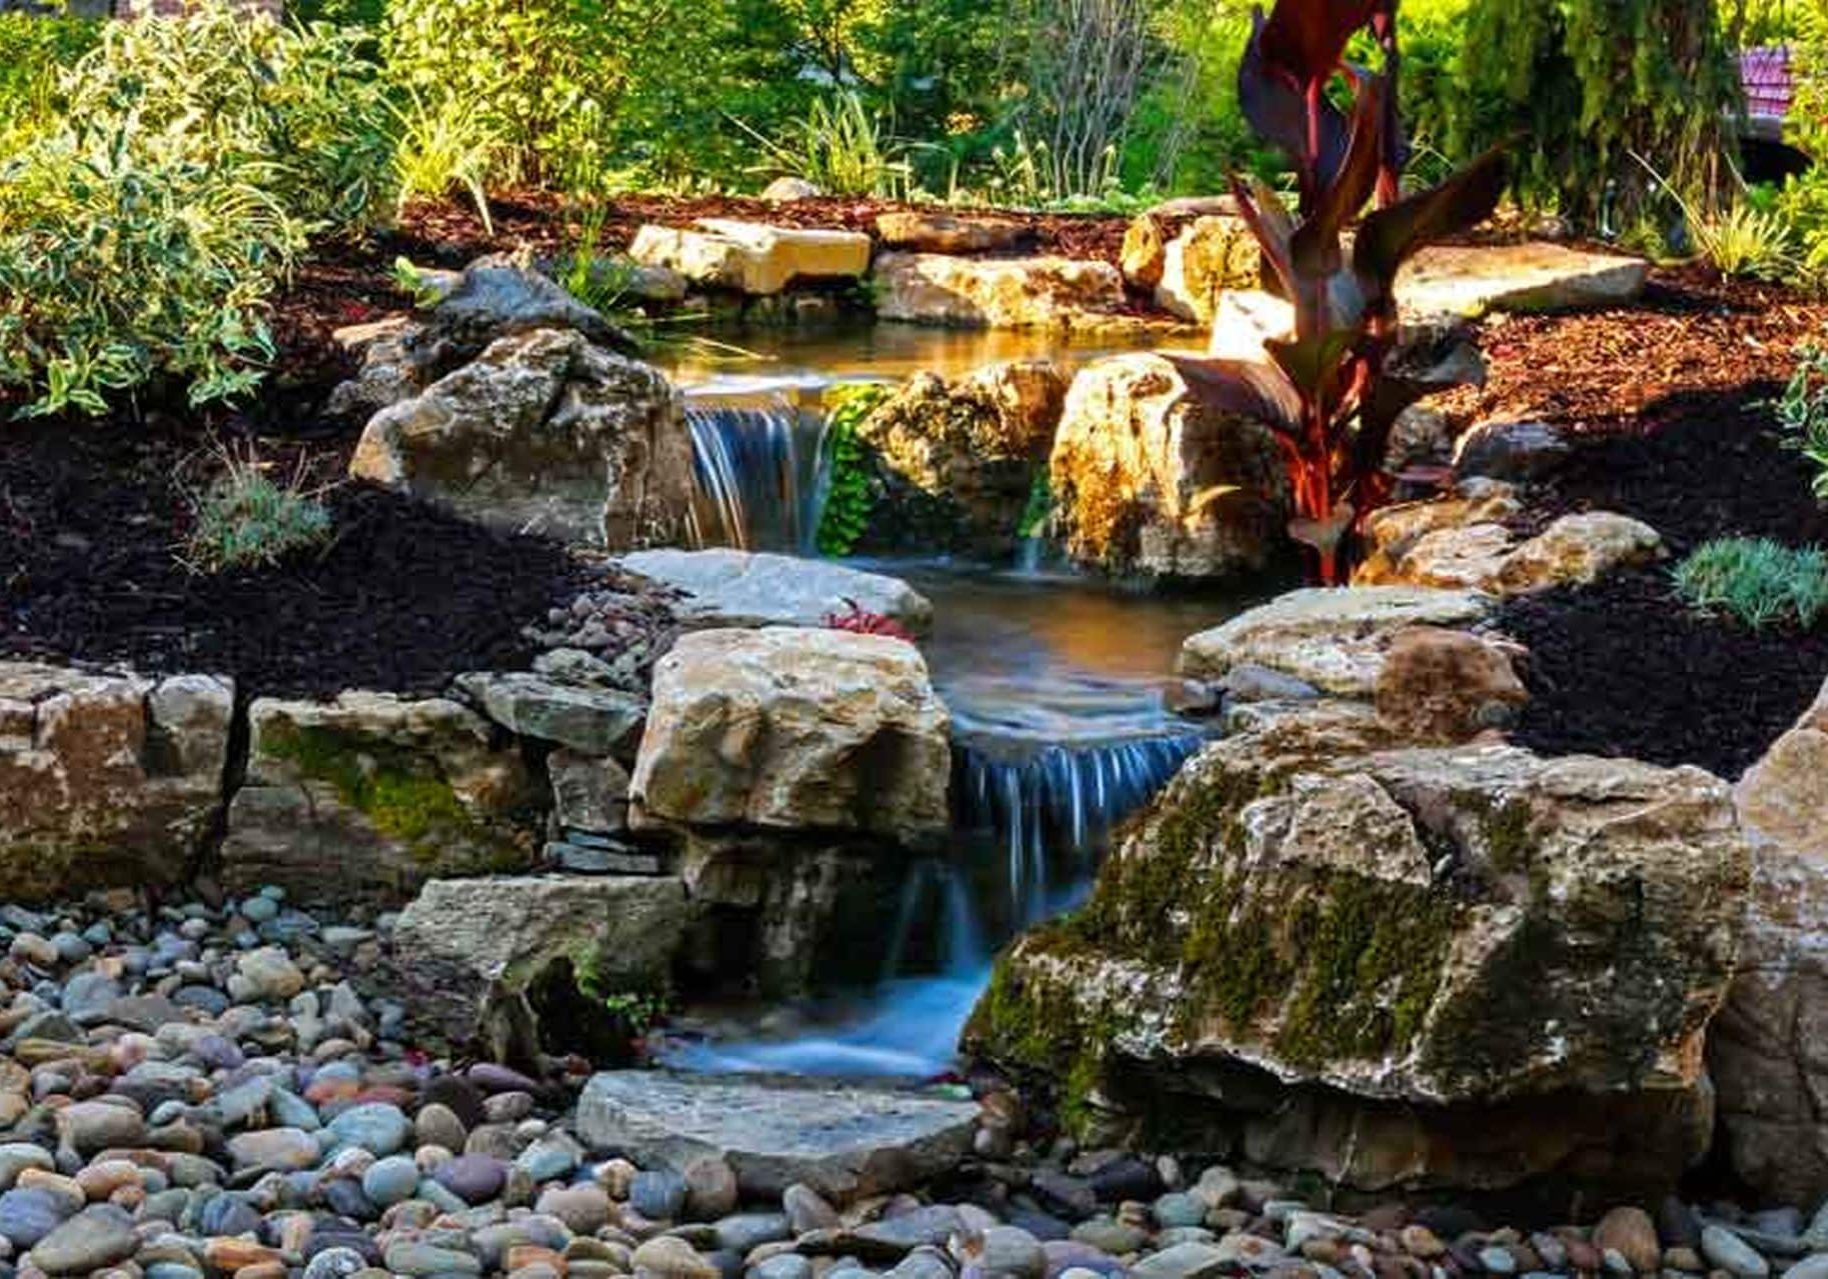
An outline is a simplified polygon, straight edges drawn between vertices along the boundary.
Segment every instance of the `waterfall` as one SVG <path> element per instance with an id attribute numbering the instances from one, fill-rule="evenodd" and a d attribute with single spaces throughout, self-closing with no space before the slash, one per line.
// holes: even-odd
<path id="1" fill-rule="evenodd" d="M 693 454 L 697 496 L 694 515 L 696 541 L 703 546 L 729 546 L 745 550 L 814 554 L 829 467 L 825 451 L 825 415 L 777 395 L 757 401 L 704 400 L 687 403 L 686 416 Z"/>

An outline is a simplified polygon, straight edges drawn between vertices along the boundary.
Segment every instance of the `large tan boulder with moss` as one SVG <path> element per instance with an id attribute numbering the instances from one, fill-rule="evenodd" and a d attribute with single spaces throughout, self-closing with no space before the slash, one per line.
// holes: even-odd
<path id="1" fill-rule="evenodd" d="M 1049 467 L 1057 531 L 1072 559 L 1114 574 L 1193 578 L 1224 577 L 1261 569 L 1285 542 L 1283 530 L 1287 483 L 1271 433 L 1259 423 L 1212 408 L 1193 393 L 1175 365 L 1161 356 L 1143 353 L 1099 359 L 1080 370 L 1069 388 Z"/>
<path id="2" fill-rule="evenodd" d="M 1503 744 L 1395 750 L 1373 712 L 1329 709 L 1263 716 L 1190 762 L 1101 869 L 1092 899 L 1078 915 L 1025 936 L 1004 956 L 968 1037 L 987 1056 L 1068 1082 L 1070 1113 L 1116 1121 L 1144 1098 L 1176 1094 L 1176 1129 L 1204 1138 L 1230 1124 L 1234 1151 L 1368 1191 L 1408 1185 L 1493 1190 L 1540 1176 L 1619 1184 L 1670 1184 L 1706 1147 L 1709 1119 L 1702 1038 L 1733 974 L 1751 863 L 1726 784 L 1701 771 L 1594 758 L 1544 759 Z"/>
<path id="3" fill-rule="evenodd" d="M 635 824 L 873 834 L 910 844 L 927 843 L 947 830 L 950 769 L 949 715 L 933 689 L 919 649 L 898 639 L 825 629 L 772 627 L 702 631 L 684 636 L 655 667 L 652 708 L 630 786 Z"/>
<path id="4" fill-rule="evenodd" d="M 1106 262 L 1052 257 L 1008 258 L 969 258 L 933 253 L 886 252 L 878 257 L 872 275 L 878 297 L 877 312 L 880 318 L 944 327 L 988 329 L 1048 329 L 1066 331 L 1094 326 L 1087 317 L 1120 309 L 1124 299 L 1122 279 L 1116 267 Z"/>
<path id="5" fill-rule="evenodd" d="M 0 662 L 0 900 L 37 901 L 99 887 L 172 884 L 186 874 L 222 804 L 233 707 L 233 684 L 226 680 L 196 674 L 154 678 L 89 673 L 29 662 Z"/>
<path id="6" fill-rule="evenodd" d="M 1813 706 L 1738 783 L 1735 796 L 1743 826 L 1753 846 L 1755 874 L 1738 977 L 1709 1038 L 1709 1066 L 1718 1089 L 1725 1158 L 1733 1173 L 1769 1202 L 1815 1204 L 1828 1194 L 1828 1008 L 1828 688 Z"/>
<path id="7" fill-rule="evenodd" d="M 1257 241 L 1241 218 L 1224 216 L 1202 216 L 1187 225 L 1162 251 L 1160 274 L 1153 288 L 1156 305 L 1186 320 L 1210 325 L 1216 316 L 1226 292 L 1255 289 L 1261 281 L 1261 252 Z"/>
<path id="8" fill-rule="evenodd" d="M 617 1030 L 603 1011 L 606 997 L 663 995 L 670 986 L 672 965 L 692 916 L 683 882 L 671 877 L 516 875 L 430 881 L 402 914 L 394 933 L 395 968 L 414 1028 L 428 1042 L 476 1052 L 489 1060 L 534 1063 L 540 1050 L 559 1051 L 585 1045 L 593 1034 L 613 1045 Z M 596 1024 L 580 1024 L 580 1019 L 595 1016 Z"/>
<path id="9" fill-rule="evenodd" d="M 350 475 L 419 497 L 483 524 L 509 532 L 537 532 L 574 542 L 621 548 L 673 538 L 686 528 L 693 491 L 690 444 L 680 394 L 657 369 L 597 347 L 575 330 L 542 329 L 493 341 L 476 359 L 370 418 L 350 462 Z"/>
<path id="10" fill-rule="evenodd" d="M 262 698 L 250 707 L 250 751 L 245 782 L 231 802 L 222 854 L 224 882 L 236 892 L 276 883 L 307 904 L 403 904 L 429 879 L 524 869 L 533 863 L 541 829 L 540 796 L 516 741 L 462 704 L 441 698 L 416 699 L 351 690 L 328 702 Z"/>
<path id="11" fill-rule="evenodd" d="M 1045 359 L 999 363 L 950 380 L 933 373 L 918 373 L 858 425 L 857 434 L 874 452 L 874 465 L 889 487 L 890 515 L 896 524 L 930 530 L 928 543 L 986 558 L 1005 558 L 1014 551 L 1036 477 L 1046 466 L 1063 408 L 1068 383 L 1056 364 Z"/>
<path id="12" fill-rule="evenodd" d="M 873 246 L 868 235 L 839 230 L 789 228 L 727 219 L 702 219 L 686 230 L 652 225 L 640 227 L 628 251 L 636 264 L 673 270 L 693 284 L 736 291 L 749 296 L 772 296 L 797 283 L 860 278 L 868 269 Z"/>

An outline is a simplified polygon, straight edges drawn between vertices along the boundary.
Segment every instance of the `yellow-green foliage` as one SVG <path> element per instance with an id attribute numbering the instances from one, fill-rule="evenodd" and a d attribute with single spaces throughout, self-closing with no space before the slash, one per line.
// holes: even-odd
<path id="1" fill-rule="evenodd" d="M 365 815 L 378 832 L 430 855 L 441 838 L 473 836 L 480 827 L 446 780 L 431 774 L 403 753 L 326 727 L 286 725 L 267 729 L 261 743 L 264 753 L 293 764 L 304 777 L 331 785 L 343 803 Z"/>

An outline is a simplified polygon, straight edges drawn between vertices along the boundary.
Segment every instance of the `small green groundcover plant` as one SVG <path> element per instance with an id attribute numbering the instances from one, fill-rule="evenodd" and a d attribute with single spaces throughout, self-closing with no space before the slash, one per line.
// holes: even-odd
<path id="1" fill-rule="evenodd" d="M 1697 548 L 1674 570 L 1677 592 L 1694 610 L 1730 615 L 1755 630 L 1776 624 L 1794 623 L 1806 629 L 1815 626 L 1828 610 L 1828 555 L 1819 547 L 1793 548 L 1770 539 L 1729 538 L 1710 541 Z"/>
<path id="2" fill-rule="evenodd" d="M 830 469 L 829 485 L 816 539 L 820 554 L 839 558 L 852 552 L 865 531 L 874 505 L 865 447 L 857 432 L 861 423 L 893 394 L 888 386 L 877 384 L 861 384 L 836 389 L 828 422 L 826 443 Z"/>
<path id="3" fill-rule="evenodd" d="M 301 471 L 279 481 L 250 453 L 222 452 L 220 474 L 190 500 L 193 522 L 182 553 L 186 563 L 199 572 L 217 573 L 274 566 L 302 551 L 322 545 L 330 538 L 333 522 L 331 512 L 318 493 L 307 491 Z"/>

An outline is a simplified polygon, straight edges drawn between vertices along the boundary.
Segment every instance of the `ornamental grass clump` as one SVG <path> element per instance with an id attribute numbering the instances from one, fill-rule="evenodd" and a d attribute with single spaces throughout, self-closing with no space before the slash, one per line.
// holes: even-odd
<path id="1" fill-rule="evenodd" d="M 1433 388 L 1385 370 L 1399 334 L 1394 282 L 1402 264 L 1427 243 L 1472 227 L 1492 213 L 1505 183 L 1505 163 L 1493 150 L 1436 187 L 1404 196 L 1400 182 L 1408 151 L 1397 115 L 1398 50 L 1395 0 L 1278 1 L 1267 19 L 1260 11 L 1238 75 L 1241 106 L 1254 131 L 1285 154 L 1295 171 L 1297 206 L 1291 214 L 1279 194 L 1258 180 L 1232 179 L 1241 213 L 1261 246 L 1266 279 L 1293 307 L 1293 334 L 1265 341 L 1265 359 L 1177 359 L 1194 392 L 1214 407 L 1267 425 L 1286 465 L 1294 511 L 1289 534 L 1313 550 L 1319 579 L 1333 585 L 1348 577 L 1351 532 L 1389 497 L 1394 481 L 1383 469 L 1391 429 L 1399 413 Z M 1382 55 L 1377 71 L 1344 61 L 1349 42 L 1367 28 Z M 1356 220 L 1356 233 L 1348 252 L 1342 235 Z"/>
<path id="2" fill-rule="evenodd" d="M 208 573 L 272 567 L 300 552 L 323 544 L 330 538 L 333 522 L 331 512 L 318 494 L 305 490 L 301 473 L 282 481 L 275 480 L 253 456 L 224 455 L 222 473 L 191 501 L 193 521 L 182 558 L 195 570 Z"/>
<path id="3" fill-rule="evenodd" d="M 1728 538 L 1703 543 L 1674 570 L 1677 591 L 1690 607 L 1703 612 L 1728 614 L 1756 631 L 1777 624 L 1795 624 L 1809 630 L 1828 613 L 1828 555 L 1819 547 L 1793 548 L 1769 539 Z"/>
<path id="4" fill-rule="evenodd" d="M 1814 468 L 1812 485 L 1815 496 L 1828 502 L 1828 350 L 1810 347 L 1800 351 L 1797 366 L 1775 409 L 1786 447 L 1801 454 Z"/>

